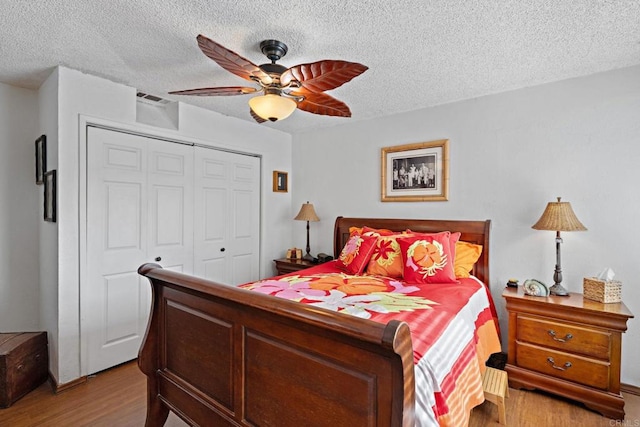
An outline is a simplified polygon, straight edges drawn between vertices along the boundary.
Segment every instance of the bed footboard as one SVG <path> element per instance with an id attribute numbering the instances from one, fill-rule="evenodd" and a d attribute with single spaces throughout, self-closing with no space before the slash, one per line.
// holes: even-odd
<path id="1" fill-rule="evenodd" d="M 413 426 L 415 391 L 412 345 L 408 325 L 394 320 L 386 325 L 229 286 L 163 269 L 157 264 L 144 264 L 138 272 L 150 280 L 153 292 L 151 317 L 138 360 L 139 367 L 147 377 L 147 426 L 163 426 L 170 409 L 191 425 L 232 426 Z"/>

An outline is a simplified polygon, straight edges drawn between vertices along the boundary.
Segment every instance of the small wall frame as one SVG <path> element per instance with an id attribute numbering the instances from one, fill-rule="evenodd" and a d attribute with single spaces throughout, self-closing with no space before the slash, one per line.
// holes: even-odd
<path id="1" fill-rule="evenodd" d="M 56 170 L 52 170 L 44 173 L 44 220 L 48 222 L 56 222 L 56 195 L 57 191 L 56 174 Z"/>
<path id="2" fill-rule="evenodd" d="M 36 184 L 40 185 L 44 183 L 44 173 L 46 170 L 46 160 L 47 156 L 46 151 L 46 135 L 42 135 L 35 140 L 35 166 Z"/>
<path id="3" fill-rule="evenodd" d="M 288 192 L 288 173 L 281 171 L 273 171 L 273 192 Z"/>

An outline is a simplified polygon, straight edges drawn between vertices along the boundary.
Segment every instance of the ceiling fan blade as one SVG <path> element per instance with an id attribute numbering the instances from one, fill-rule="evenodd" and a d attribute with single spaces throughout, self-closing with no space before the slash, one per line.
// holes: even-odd
<path id="1" fill-rule="evenodd" d="M 197 42 L 202 52 L 208 57 L 213 60 L 226 70 L 234 74 L 247 80 L 252 80 L 251 77 L 256 77 L 265 84 L 272 84 L 272 78 L 255 64 L 245 58 L 217 43 L 203 35 L 197 35 Z"/>
<path id="2" fill-rule="evenodd" d="M 349 108 L 345 103 L 334 98 L 324 93 L 311 92 L 305 89 L 293 92 L 290 94 L 297 96 L 304 96 L 304 100 L 298 102 L 297 108 L 312 113 L 322 115 L 346 117 L 351 117 L 351 113 Z"/>
<path id="3" fill-rule="evenodd" d="M 220 87 L 202 88 L 169 92 L 169 94 L 185 95 L 204 96 L 225 96 L 240 95 L 252 93 L 256 92 L 258 89 L 250 87 L 232 86 L 234 87 Z"/>
<path id="4" fill-rule="evenodd" d="M 253 109 L 250 108 L 250 114 L 253 119 L 258 123 L 263 123 L 267 121 L 267 120 L 264 119 L 256 114 Z"/>
<path id="5" fill-rule="evenodd" d="M 292 67 L 281 74 L 280 79 L 281 83 L 284 87 L 293 80 L 297 80 L 302 83 L 302 87 L 313 92 L 321 92 L 336 88 L 356 77 L 368 69 L 368 67 L 358 63 L 335 60 L 324 60 L 312 63 L 302 64 Z"/>

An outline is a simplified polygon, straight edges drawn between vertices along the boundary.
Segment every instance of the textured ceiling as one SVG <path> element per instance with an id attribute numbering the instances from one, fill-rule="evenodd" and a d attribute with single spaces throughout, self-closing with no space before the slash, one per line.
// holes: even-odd
<path id="1" fill-rule="evenodd" d="M 179 100 L 252 122 L 247 103 L 251 95 L 227 97 L 188 97 L 167 95 L 168 91 L 213 86 L 235 86 L 250 83 L 225 71 L 201 53 L 194 38 L 201 33 L 257 64 L 268 62 L 259 49 L 260 41 L 273 38 L 287 43 L 290 52 L 278 63 L 288 66 L 325 59 L 348 60 L 368 65 L 369 70 L 343 86 L 327 93 L 349 104 L 353 118 L 340 118 L 315 115 L 298 110 L 283 122 L 262 124 L 291 133 L 337 125 L 350 121 L 368 119 L 622 67 L 640 64 L 640 0 L 500 0 L 490 1 L 454 0 L 316 0 L 307 2 L 290 0 L 76 0 L 0 0 L 0 82 L 36 90 L 57 64 L 138 88 L 138 90 L 173 100 Z"/>

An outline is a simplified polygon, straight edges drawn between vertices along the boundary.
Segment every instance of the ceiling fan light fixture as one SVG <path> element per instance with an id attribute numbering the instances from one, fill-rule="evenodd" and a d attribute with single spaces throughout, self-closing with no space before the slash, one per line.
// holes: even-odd
<path id="1" fill-rule="evenodd" d="M 297 103 L 293 99 L 273 94 L 268 94 L 254 97 L 249 100 L 249 106 L 259 117 L 273 122 L 284 119 L 290 116 L 297 107 Z"/>
<path id="2" fill-rule="evenodd" d="M 260 48 L 271 62 L 259 66 L 201 34 L 196 37 L 200 49 L 204 54 L 230 73 L 258 85 L 258 87 L 230 86 L 222 87 L 207 87 L 169 92 L 170 94 L 200 96 L 220 96 L 239 95 L 262 92 L 262 94 L 249 100 L 250 116 L 258 123 L 269 121 L 273 122 L 287 118 L 296 108 L 310 113 L 330 116 L 351 117 L 351 111 L 345 103 L 323 93 L 338 87 L 365 72 L 369 68 L 359 63 L 337 60 L 324 60 L 296 65 L 288 68 L 276 63 L 280 59 L 287 53 L 288 47 L 283 43 L 273 39 L 261 41 Z"/>

